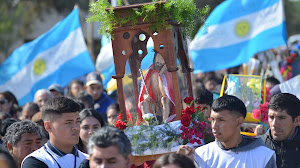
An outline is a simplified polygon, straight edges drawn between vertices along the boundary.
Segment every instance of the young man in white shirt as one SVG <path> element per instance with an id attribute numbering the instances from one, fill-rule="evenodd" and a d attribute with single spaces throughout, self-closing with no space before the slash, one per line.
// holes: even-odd
<path id="1" fill-rule="evenodd" d="M 22 163 L 22 168 L 73 168 L 78 168 L 83 159 L 87 158 L 87 155 L 78 150 L 75 146 L 79 141 L 80 120 L 79 113 L 81 106 L 72 99 L 64 97 L 58 97 L 49 100 L 43 105 L 42 110 L 42 117 L 44 124 L 45 129 L 49 134 L 49 141 L 42 147 L 36 151 L 32 153 L 25 158 Z"/>
<path id="2" fill-rule="evenodd" d="M 210 117 L 211 121 L 212 131 L 216 140 L 206 145 L 200 147 L 195 150 L 195 161 L 199 167 L 204 168 L 234 167 L 243 168 L 251 168 L 276 167 L 276 161 L 274 151 L 267 148 L 261 138 L 253 138 L 241 135 L 240 130 L 241 126 L 244 121 L 247 111 L 245 106 L 243 102 L 235 96 L 226 95 L 219 98 L 214 101 Z"/>

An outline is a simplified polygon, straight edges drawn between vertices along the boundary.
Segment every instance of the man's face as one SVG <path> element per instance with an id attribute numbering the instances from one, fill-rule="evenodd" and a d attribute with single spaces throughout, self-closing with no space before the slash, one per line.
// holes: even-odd
<path id="1" fill-rule="evenodd" d="M 87 93 L 92 96 L 94 101 L 98 100 L 100 98 L 103 91 L 103 87 L 102 85 L 94 84 L 89 85 L 91 86 L 87 86 Z"/>
<path id="2" fill-rule="evenodd" d="M 211 117 L 210 115 L 211 121 L 212 131 L 214 135 L 215 138 L 224 145 L 225 144 L 229 142 L 238 135 L 239 137 L 240 133 L 240 125 L 238 125 L 238 117 L 235 116 L 231 114 L 229 110 L 224 110 L 219 112 L 215 112 L 213 109 L 211 112 Z"/>
<path id="3" fill-rule="evenodd" d="M 154 69 L 158 71 L 159 72 L 163 67 L 164 65 L 165 67 L 165 63 L 163 58 L 158 52 L 154 62 Z"/>
<path id="4" fill-rule="evenodd" d="M 210 116 L 211 112 L 211 106 L 207 104 L 195 104 L 197 108 L 197 106 L 198 106 L 202 107 L 205 112 L 204 116 L 207 118 Z"/>
<path id="5" fill-rule="evenodd" d="M 28 155 L 41 147 L 41 142 L 42 138 L 40 134 L 37 132 L 35 133 L 22 133 L 20 141 L 15 145 L 17 146 L 12 146 L 11 150 L 10 148 L 9 150 L 12 155 L 19 164 L 21 164 L 22 160 Z"/>
<path id="6" fill-rule="evenodd" d="M 101 148 L 94 146 L 92 150 L 92 153 L 90 157 L 90 163 L 89 161 L 90 168 L 130 168 L 131 164 L 131 161 L 128 156 L 128 158 L 124 158 L 119 152 L 118 148 L 115 146 L 110 146 L 106 148 Z"/>
<path id="7" fill-rule="evenodd" d="M 300 117 L 296 117 L 294 121 L 293 121 L 291 116 L 288 114 L 287 114 L 286 110 L 275 110 L 269 109 L 268 115 L 269 119 L 268 120 L 270 127 L 272 136 L 274 140 L 279 141 L 287 140 L 287 139 L 292 137 L 294 134 L 295 129 L 296 127 L 299 123 L 299 119 Z"/>
<path id="8" fill-rule="evenodd" d="M 79 141 L 80 123 L 80 121 L 79 112 L 76 112 L 72 113 L 61 113 L 63 114 L 59 116 L 55 116 L 57 117 L 55 121 L 51 122 L 50 123 L 51 127 L 49 131 L 47 128 L 47 130 L 49 133 L 50 139 L 51 139 L 57 144 L 63 145 L 68 147 L 76 145 Z"/>
<path id="9" fill-rule="evenodd" d="M 43 105 L 44 105 L 47 100 L 51 99 L 51 95 L 50 95 L 47 93 L 43 93 L 38 95 L 35 97 L 35 103 L 37 103 L 40 109 Z"/>
<path id="10" fill-rule="evenodd" d="M 217 84 L 216 83 L 214 80 L 210 80 L 208 81 L 204 84 L 204 85 L 207 90 L 212 91 L 214 90 Z"/>

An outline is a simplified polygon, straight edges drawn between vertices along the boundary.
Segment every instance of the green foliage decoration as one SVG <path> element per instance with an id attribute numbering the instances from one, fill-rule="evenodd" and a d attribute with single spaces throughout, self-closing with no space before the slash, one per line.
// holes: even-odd
<path id="1" fill-rule="evenodd" d="M 175 22 L 184 28 L 184 33 L 187 37 L 192 38 L 193 32 L 195 30 L 196 20 L 200 20 L 202 24 L 204 21 L 204 16 L 208 14 L 210 10 L 210 6 L 206 6 L 200 9 L 196 8 L 194 0 L 173 0 L 163 1 L 153 0 L 153 3 L 143 5 L 142 8 L 134 9 L 129 9 L 129 15 L 125 17 L 121 17 L 118 13 L 114 11 L 110 3 L 106 0 L 97 0 L 99 1 L 90 3 L 90 11 L 93 15 L 91 17 L 87 18 L 87 22 L 100 22 L 101 24 L 97 33 L 106 35 L 107 37 L 112 36 L 113 39 L 112 31 L 117 27 L 128 24 L 132 25 L 133 27 L 137 25 L 139 18 L 142 18 L 144 22 L 151 23 L 150 29 L 153 31 L 157 31 L 170 28 L 170 26 L 166 20 L 168 17 L 171 21 Z"/>

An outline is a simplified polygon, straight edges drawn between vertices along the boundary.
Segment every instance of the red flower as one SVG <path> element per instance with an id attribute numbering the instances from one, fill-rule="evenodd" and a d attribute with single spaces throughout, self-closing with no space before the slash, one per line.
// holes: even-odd
<path id="1" fill-rule="evenodd" d="M 203 111 L 203 107 L 199 106 L 196 107 L 197 111 Z"/>
<path id="2" fill-rule="evenodd" d="M 183 114 L 182 114 L 181 118 L 181 122 L 183 126 L 188 127 L 190 124 L 191 118 L 190 114 L 185 114 L 187 113 Z"/>
<path id="3" fill-rule="evenodd" d="M 120 120 L 121 120 L 121 114 L 119 114 L 117 118 Z"/>
<path id="4" fill-rule="evenodd" d="M 193 97 L 186 97 L 184 100 L 184 101 L 186 104 L 190 104 L 193 100 Z"/>
<path id="5" fill-rule="evenodd" d="M 292 64 L 294 60 L 290 57 L 289 57 L 287 58 L 286 59 L 289 64 Z"/>
<path id="6" fill-rule="evenodd" d="M 118 120 L 117 122 L 116 120 L 115 127 L 116 127 L 122 130 L 124 130 L 126 127 L 126 123 L 120 120 Z"/>
<path id="7" fill-rule="evenodd" d="M 186 107 L 185 112 L 187 114 L 194 114 L 196 112 L 194 108 L 192 107 Z"/>
<path id="8" fill-rule="evenodd" d="M 261 111 L 258 109 L 254 109 L 252 113 L 253 118 L 256 119 L 260 119 L 261 117 Z"/>

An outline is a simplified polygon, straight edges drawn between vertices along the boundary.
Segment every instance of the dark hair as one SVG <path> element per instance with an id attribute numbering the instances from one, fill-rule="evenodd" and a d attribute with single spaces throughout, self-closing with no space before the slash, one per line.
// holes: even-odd
<path id="1" fill-rule="evenodd" d="M 84 109 L 79 113 L 80 117 L 80 123 L 87 117 L 92 117 L 96 118 L 99 122 L 101 126 L 102 127 L 106 126 L 105 125 L 104 121 L 102 117 L 96 110 L 90 108 L 88 109 Z M 78 142 L 77 147 L 79 150 L 84 152 L 85 148 L 84 150 L 84 145 L 80 137 L 79 138 L 79 144 Z"/>
<path id="2" fill-rule="evenodd" d="M 67 97 L 74 98 L 76 98 L 74 97 L 78 95 L 72 95 L 71 88 L 74 83 L 76 83 L 82 86 L 83 88 L 84 86 L 84 82 L 80 81 L 82 80 L 75 79 L 73 80 L 68 84 L 67 91 Z"/>
<path id="3" fill-rule="evenodd" d="M 83 104 L 83 106 L 84 106 L 84 102 L 87 102 L 89 104 L 90 108 L 93 108 L 94 106 L 94 101 L 92 96 L 88 94 L 84 91 L 82 91 L 78 93 L 75 98 L 79 103 Z M 87 107 L 83 107 L 86 108 L 87 108 Z"/>
<path id="4" fill-rule="evenodd" d="M 26 103 L 23 107 L 22 113 L 23 111 L 23 110 L 27 109 L 31 109 L 35 111 L 36 113 L 40 111 L 39 108 L 39 107 L 36 103 L 32 102 L 27 102 L 29 103 Z"/>
<path id="5" fill-rule="evenodd" d="M 129 154 L 132 152 L 131 145 L 130 141 L 126 135 L 123 131 L 115 127 L 108 126 L 104 126 L 106 127 L 103 127 L 98 130 L 90 137 L 88 145 L 88 153 L 91 154 L 94 146 L 101 148 L 106 148 L 111 146 L 115 146 L 117 147 L 120 154 L 126 159 L 127 159 Z"/>
<path id="6" fill-rule="evenodd" d="M 203 86 L 201 87 L 197 87 L 194 91 L 194 95 L 195 103 L 198 104 L 209 104 L 207 105 L 212 106 L 213 100 L 213 94 L 208 90 L 204 87 Z"/>
<path id="7" fill-rule="evenodd" d="M 103 119 L 101 115 L 95 110 L 91 108 L 87 108 L 89 109 L 83 109 L 79 114 L 80 118 L 80 122 L 81 122 L 87 117 L 92 117 L 96 118 L 99 122 L 102 128 L 104 125 L 105 124 Z"/>
<path id="8" fill-rule="evenodd" d="M 18 168 L 16 161 L 14 159 L 6 149 L 1 145 L 0 146 L 0 161 L 3 160 L 6 162 L 9 167 L 10 168 Z"/>
<path id="9" fill-rule="evenodd" d="M 110 105 L 107 107 L 107 108 L 106 112 L 111 109 L 117 110 L 116 111 L 118 115 L 120 112 L 119 104 L 118 103 L 114 103 Z"/>
<path id="10" fill-rule="evenodd" d="M 1 92 L 0 95 L 3 95 L 8 102 L 12 102 L 12 104 L 9 112 L 11 116 L 14 116 L 12 117 L 16 118 L 16 114 L 19 109 L 18 104 L 18 102 L 15 96 L 12 92 L 8 91 L 3 91 L 5 92 Z"/>
<path id="11" fill-rule="evenodd" d="M 175 164 L 175 165 L 180 167 L 181 168 L 196 168 L 195 165 L 191 159 L 184 155 L 180 154 L 173 153 L 171 154 L 166 154 L 158 158 L 155 162 L 152 168 L 162 168 L 164 166 L 171 164 Z"/>
<path id="12" fill-rule="evenodd" d="M 268 107 L 269 109 L 282 111 L 284 110 L 291 116 L 293 120 L 298 116 L 300 115 L 300 101 L 295 95 L 288 93 L 280 93 L 278 94 L 277 94 L 272 97 L 271 98 Z"/>
<path id="13" fill-rule="evenodd" d="M 1 126 L 0 135 L 3 137 L 7 131 L 7 128 L 14 123 L 18 121 L 17 120 L 12 118 L 8 118 L 4 120 L 3 119 Z"/>
<path id="14" fill-rule="evenodd" d="M 14 146 L 18 145 L 17 144 L 21 139 L 23 133 L 34 133 L 38 132 L 42 138 L 41 130 L 40 126 L 39 126 L 35 123 L 29 120 L 25 120 L 23 121 L 19 121 L 14 123 L 7 128 L 7 131 L 3 139 L 5 145 L 9 142 Z"/>
<path id="15" fill-rule="evenodd" d="M 80 104 L 77 103 L 77 102 L 70 98 L 66 97 L 54 97 L 56 98 L 49 99 L 43 106 L 41 112 L 42 110 L 42 118 L 44 122 L 46 119 L 52 121 L 54 120 L 54 116 L 60 115 L 64 113 L 70 113 L 79 112 L 81 108 Z"/>
<path id="16" fill-rule="evenodd" d="M 217 99 L 213 102 L 212 107 L 213 111 L 218 112 L 222 111 L 223 110 L 228 110 L 232 113 L 236 114 L 238 116 L 242 116 L 245 118 L 247 114 L 247 110 L 244 103 L 238 98 L 234 96 L 230 95 L 225 95 Z"/>
<path id="17" fill-rule="evenodd" d="M 271 77 L 266 78 L 266 82 L 272 83 L 273 85 L 280 84 L 280 81 L 274 77 L 273 76 Z"/>
<path id="18" fill-rule="evenodd" d="M 19 105 L 17 100 L 15 96 L 12 92 L 8 91 L 5 91 L 0 94 L 3 94 L 6 99 L 8 99 L 9 102 L 13 101 L 12 102 L 12 104 L 16 104 L 18 106 Z"/>

